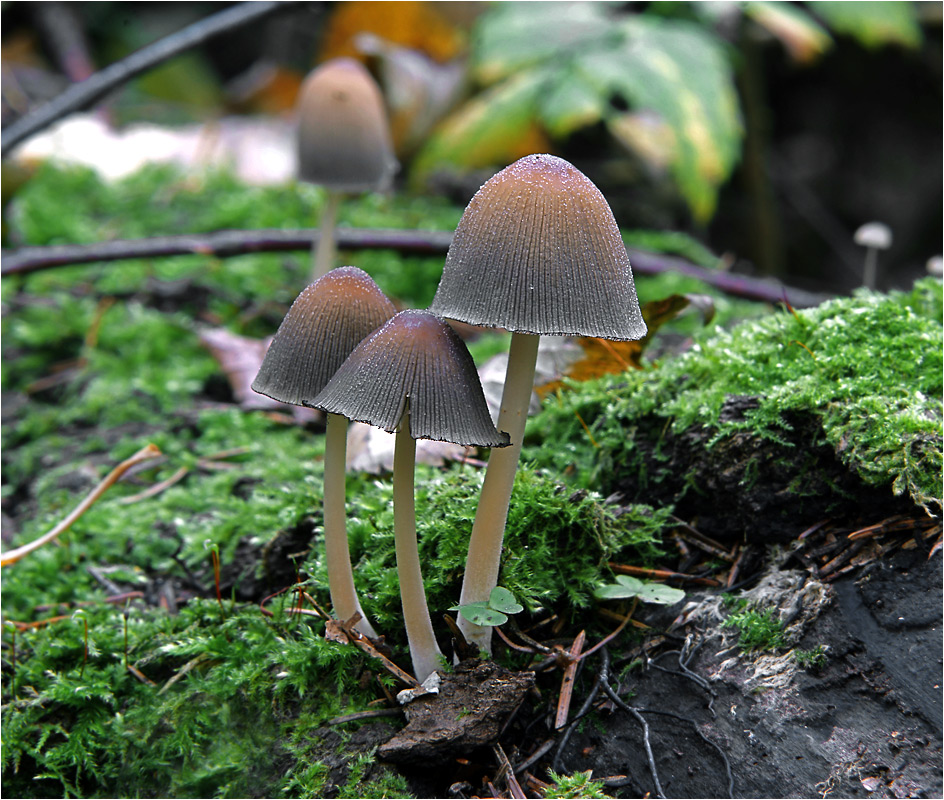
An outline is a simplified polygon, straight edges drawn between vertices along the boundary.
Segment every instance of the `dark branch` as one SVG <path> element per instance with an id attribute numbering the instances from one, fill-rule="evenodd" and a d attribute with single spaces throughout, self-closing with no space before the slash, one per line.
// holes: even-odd
<path id="1" fill-rule="evenodd" d="M 193 24 L 142 49 L 123 60 L 115 63 L 68 89 L 54 99 L 13 123 L 3 130 L 0 154 L 5 157 L 10 150 L 25 139 L 70 113 L 89 108 L 112 90 L 157 65 L 220 34 L 249 23 L 295 4 L 286 2 L 244 2 Z"/>
<path id="2" fill-rule="evenodd" d="M 61 245 L 42 247 L 28 247 L 2 253 L 2 276 L 24 274 L 54 267 L 100 262 L 194 254 L 225 258 L 257 252 L 308 251 L 319 234 L 313 229 L 264 229 L 241 231 L 221 231 L 205 234 L 192 234 L 133 240 L 118 240 L 88 245 Z M 781 283 L 702 268 L 681 258 L 627 248 L 634 272 L 650 275 L 673 271 L 694 277 L 731 295 L 771 303 L 786 301 L 796 308 L 812 307 L 824 301 L 827 296 L 785 286 Z M 452 240 L 452 232 L 441 231 L 354 229 L 337 230 L 338 247 L 342 249 L 385 249 L 433 255 L 445 254 Z"/>

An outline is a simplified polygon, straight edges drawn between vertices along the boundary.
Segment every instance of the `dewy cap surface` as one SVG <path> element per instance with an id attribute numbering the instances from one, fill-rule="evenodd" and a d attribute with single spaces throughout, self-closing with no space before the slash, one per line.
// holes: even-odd
<path id="1" fill-rule="evenodd" d="M 298 140 L 299 178 L 323 185 L 337 191 L 359 192 L 385 189 L 398 166 L 393 152 L 387 117 L 381 93 L 375 81 L 365 67 L 354 59 L 340 58 L 325 63 L 313 71 L 303 83 L 298 100 Z"/>
<path id="2" fill-rule="evenodd" d="M 302 291 L 284 318 L 269 348 L 252 386 L 253 390 L 285 403 L 304 405 L 313 400 L 357 345 L 396 313 L 395 307 L 367 273 L 355 267 L 348 266 L 334 269 Z"/>
<path id="3" fill-rule="evenodd" d="M 414 439 L 431 439 L 472 446 L 506 446 L 509 436 L 497 432 L 491 421 L 475 366 L 465 345 L 446 322 L 426 311 L 408 310 L 400 312 L 358 346 L 311 405 L 324 410 L 391 431 L 396 431 L 409 402 L 410 432 Z"/>
<path id="4" fill-rule="evenodd" d="M 470 202 L 459 223 L 445 262 L 443 275 L 430 310 L 435 314 L 473 324 L 495 326 L 526 333 L 591 336 L 622 340 L 640 339 L 646 332 L 635 291 L 629 259 L 613 214 L 600 190 L 569 162 L 551 155 L 532 155 L 521 159 L 487 180 Z"/>

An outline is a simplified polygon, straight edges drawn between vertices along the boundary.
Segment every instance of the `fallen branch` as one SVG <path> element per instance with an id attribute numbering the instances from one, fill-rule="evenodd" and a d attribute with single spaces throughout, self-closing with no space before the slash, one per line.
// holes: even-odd
<path id="1" fill-rule="evenodd" d="M 74 84 L 52 100 L 3 129 L 0 155 L 7 156 L 10 150 L 24 140 L 71 113 L 91 107 L 114 89 L 167 60 L 197 46 L 218 35 L 258 20 L 276 11 L 289 7 L 292 3 L 274 2 L 244 2 L 201 20 L 144 48 L 96 73 L 80 83 Z"/>
<path id="2" fill-rule="evenodd" d="M 114 483 L 118 481 L 127 470 L 141 463 L 161 456 L 161 452 L 154 444 L 149 444 L 113 469 L 99 485 L 64 519 L 48 532 L 34 541 L 6 553 L 0 554 L 0 566 L 9 566 L 43 545 L 54 540 L 84 514 Z"/>
<path id="3" fill-rule="evenodd" d="M 196 254 L 225 258 L 260 252 L 310 251 L 320 234 L 314 229 L 261 229 L 257 230 L 226 230 L 203 234 L 191 234 L 131 240 L 117 240 L 86 245 L 61 245 L 25 248 L 2 252 L 2 276 L 28 273 L 61 266 Z M 626 248 L 635 273 L 649 275 L 676 272 L 690 276 L 731 295 L 769 303 L 789 302 L 792 307 L 805 308 L 818 305 L 829 296 L 786 286 L 775 280 L 761 279 L 704 268 L 679 257 Z M 341 228 L 336 232 L 338 249 L 385 249 L 433 255 L 445 254 L 452 240 L 452 231 L 393 230 Z"/>

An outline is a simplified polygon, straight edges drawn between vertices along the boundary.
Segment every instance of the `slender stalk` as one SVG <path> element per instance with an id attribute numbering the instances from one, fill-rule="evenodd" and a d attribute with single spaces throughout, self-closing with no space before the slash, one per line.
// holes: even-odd
<path id="1" fill-rule="evenodd" d="M 878 267 L 878 249 L 874 247 L 868 247 L 864 264 L 862 285 L 869 289 L 874 289 L 877 281 Z"/>
<path id="2" fill-rule="evenodd" d="M 433 633 L 420 566 L 415 524 L 414 477 L 416 444 L 409 431 L 409 412 L 405 411 L 396 435 L 395 443 L 393 477 L 395 550 L 405 624 L 415 677 L 421 683 L 433 672 L 441 668 L 443 656 Z"/>
<path id="3" fill-rule="evenodd" d="M 362 618 L 355 628 L 368 637 L 376 638 L 377 634 L 367 619 L 360 605 L 354 583 L 346 527 L 345 492 L 346 439 L 348 420 L 341 415 L 328 413 L 327 417 L 324 468 L 324 529 L 326 553 L 326 562 L 329 579 L 329 590 L 335 613 L 340 620 L 347 620 L 359 611 Z"/>
<path id="4" fill-rule="evenodd" d="M 487 601 L 492 590 L 497 584 L 503 535 L 520 454 L 532 391 L 539 340 L 539 335 L 516 333 L 512 335 L 497 429 L 509 433 L 511 443 L 507 448 L 492 448 L 471 534 L 465 572 L 459 604 Z M 490 653 L 492 628 L 475 625 L 460 615 L 458 624 L 467 641 Z"/>
<path id="5" fill-rule="evenodd" d="M 326 201 L 322 212 L 320 226 L 320 234 L 314 245 L 312 282 L 319 279 L 328 273 L 333 267 L 336 254 L 335 231 L 338 214 L 343 194 L 329 189 L 326 193 Z"/>

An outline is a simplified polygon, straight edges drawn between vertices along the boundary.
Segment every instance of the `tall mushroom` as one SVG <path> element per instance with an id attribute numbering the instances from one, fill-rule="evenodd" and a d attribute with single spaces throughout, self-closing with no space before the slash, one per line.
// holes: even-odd
<path id="1" fill-rule="evenodd" d="M 426 601 L 416 539 L 414 495 L 415 439 L 422 438 L 496 448 L 508 445 L 508 436 L 497 432 L 490 419 L 478 375 L 468 349 L 446 322 L 425 311 L 407 310 L 399 313 L 362 343 L 353 352 L 310 405 L 396 433 L 393 480 L 395 549 L 405 624 L 415 676 L 421 682 L 440 666 L 442 655 L 435 638 Z"/>
<path id="2" fill-rule="evenodd" d="M 347 266 L 332 270 L 302 291 L 284 318 L 269 348 L 252 386 L 254 391 L 288 404 L 305 405 L 316 396 L 359 343 L 397 313 L 395 307 L 368 275 L 357 267 Z M 330 595 L 335 612 L 344 621 L 359 612 L 362 618 L 356 628 L 367 636 L 376 637 L 376 633 L 364 615 L 354 585 L 346 527 L 345 504 L 345 475 L 347 418 L 327 413 L 324 467 L 324 531 Z"/>
<path id="3" fill-rule="evenodd" d="M 509 432 L 512 446 L 491 453 L 472 531 L 460 604 L 486 601 L 497 582 L 504 529 L 524 432 L 540 335 L 578 335 L 620 340 L 640 339 L 646 332 L 636 295 L 628 256 L 611 210 L 599 189 L 569 162 L 551 155 L 528 155 L 489 179 L 471 200 L 458 225 L 430 312 L 471 324 L 503 327 L 513 332 L 497 428 Z M 489 652 L 492 631 L 461 618 L 459 624 L 466 639 Z"/>
<path id="4" fill-rule="evenodd" d="M 344 194 L 386 189 L 398 165 L 394 155 L 387 116 L 380 89 L 366 68 L 359 62 L 350 58 L 338 58 L 325 63 L 311 72 L 301 87 L 298 103 L 298 154 L 300 179 L 325 186 L 327 194 L 321 221 L 320 235 L 314 257 L 313 280 L 323 276 L 331 268 L 335 253 L 334 232 L 339 207 Z"/>

